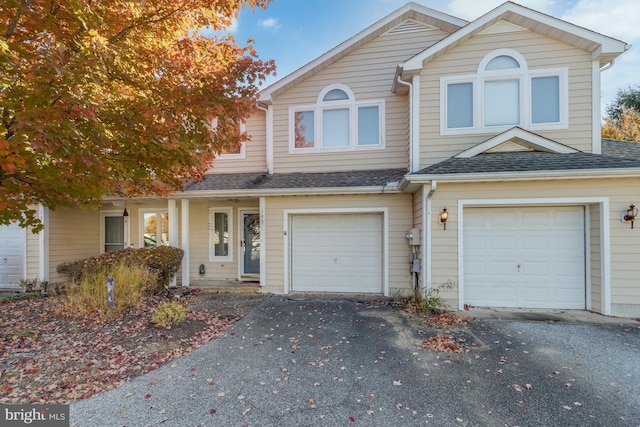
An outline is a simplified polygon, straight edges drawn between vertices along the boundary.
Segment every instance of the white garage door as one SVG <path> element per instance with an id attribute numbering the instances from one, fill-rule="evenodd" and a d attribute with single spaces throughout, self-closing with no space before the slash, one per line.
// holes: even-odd
<path id="1" fill-rule="evenodd" d="M 0 288 L 18 288 L 20 280 L 23 278 L 24 272 L 25 241 L 26 237 L 25 230 L 14 224 L 9 226 L 0 226 Z"/>
<path id="2" fill-rule="evenodd" d="M 291 220 L 291 291 L 314 292 L 339 292 L 382 293 L 382 216 L 378 214 L 320 214 L 316 215 L 294 215 Z"/>
<path id="3" fill-rule="evenodd" d="M 585 244 L 584 207 L 564 207 L 475 208 L 464 210 L 464 303 L 475 306 L 580 309 L 585 309 Z"/>

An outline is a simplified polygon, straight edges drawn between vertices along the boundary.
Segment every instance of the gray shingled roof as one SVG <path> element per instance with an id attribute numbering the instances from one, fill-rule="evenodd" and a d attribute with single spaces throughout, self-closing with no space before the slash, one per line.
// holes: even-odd
<path id="1" fill-rule="evenodd" d="M 620 157 L 635 158 L 640 159 L 640 142 L 635 142 L 618 140 L 610 139 L 602 139 L 602 154 L 611 156 Z"/>
<path id="2" fill-rule="evenodd" d="M 286 173 L 269 175 L 264 173 L 249 173 L 215 174 L 206 175 L 203 180 L 190 182 L 185 187 L 184 191 L 213 191 L 236 190 L 259 190 L 325 188 L 356 187 L 383 187 L 389 183 L 400 181 L 407 172 L 407 169 L 387 169 L 385 170 L 372 170 L 322 173 Z"/>
<path id="3" fill-rule="evenodd" d="M 609 140 L 603 143 L 603 155 L 578 152 L 576 153 L 561 154 L 542 152 L 501 152 L 480 154 L 470 158 L 451 158 L 418 171 L 416 174 L 434 175 L 445 174 L 490 173 L 514 172 L 551 171 L 630 168 L 640 168 L 640 148 L 640 144 Z M 639 146 L 628 147 L 633 144 Z"/>

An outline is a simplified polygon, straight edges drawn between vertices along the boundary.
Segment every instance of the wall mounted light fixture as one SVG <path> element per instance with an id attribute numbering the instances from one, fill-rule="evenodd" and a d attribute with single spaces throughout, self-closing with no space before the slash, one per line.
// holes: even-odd
<path id="1" fill-rule="evenodd" d="M 633 230 L 634 226 L 634 221 L 637 216 L 638 212 L 638 209 L 636 208 L 634 204 L 631 204 L 623 217 L 624 221 L 630 221 L 631 223 L 631 227 Z"/>
<path id="2" fill-rule="evenodd" d="M 128 217 L 129 215 L 128 211 L 127 210 L 125 206 L 123 213 L 123 217 Z"/>
<path id="3" fill-rule="evenodd" d="M 446 225 L 448 218 L 448 213 L 446 208 L 443 208 L 442 212 L 440 214 L 439 222 L 444 225 L 444 230 L 446 230 Z"/>

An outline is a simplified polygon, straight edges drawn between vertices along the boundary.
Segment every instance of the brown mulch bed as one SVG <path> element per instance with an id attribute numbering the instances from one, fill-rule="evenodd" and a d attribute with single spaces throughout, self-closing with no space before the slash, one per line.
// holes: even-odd
<path id="1" fill-rule="evenodd" d="M 222 334 L 269 295 L 255 295 L 207 294 L 197 290 L 178 289 L 167 292 L 160 296 L 145 298 L 136 310 L 118 321 L 108 324 L 98 324 L 94 322 L 71 322 L 55 315 L 56 298 L 33 298 L 16 301 L 0 301 L 0 404 L 13 403 L 44 403 L 59 404 L 77 401 L 114 388 L 132 378 L 150 371 L 165 363 L 188 353 Z M 182 301 L 187 307 L 187 321 L 169 329 L 160 329 L 150 323 L 151 312 L 160 302 L 175 299 Z"/>

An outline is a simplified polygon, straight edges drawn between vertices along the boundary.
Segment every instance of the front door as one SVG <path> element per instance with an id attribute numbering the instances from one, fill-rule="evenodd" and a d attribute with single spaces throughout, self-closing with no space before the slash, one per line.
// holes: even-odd
<path id="1" fill-rule="evenodd" d="M 242 234 L 240 260 L 241 262 L 241 279 L 246 280 L 252 280 L 259 279 L 260 275 L 260 216 L 258 212 L 252 211 L 240 211 L 241 219 Z"/>

